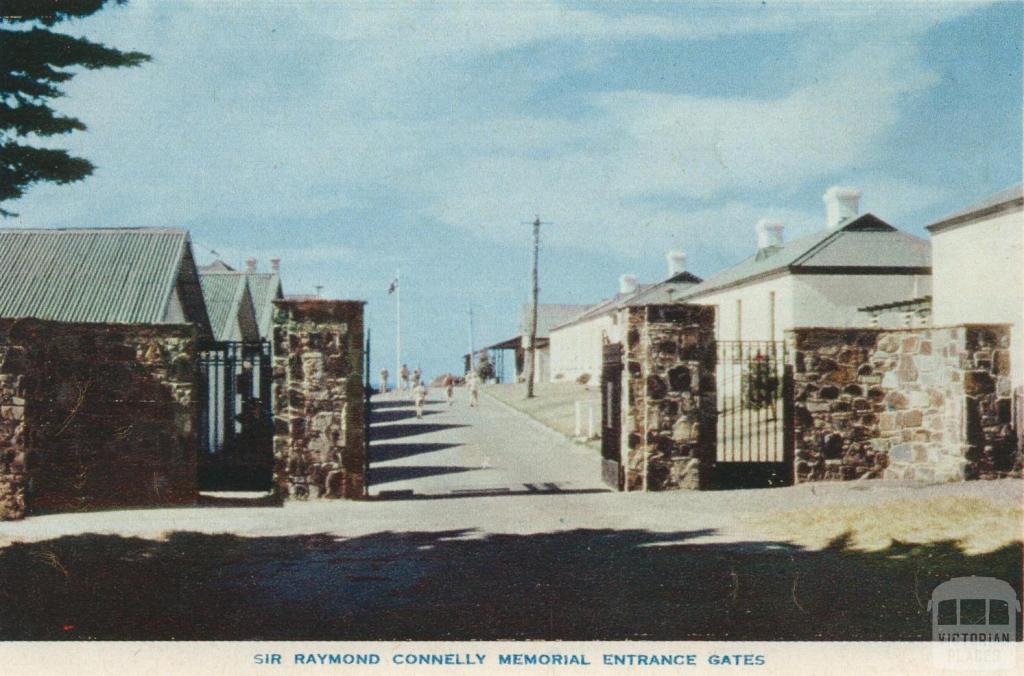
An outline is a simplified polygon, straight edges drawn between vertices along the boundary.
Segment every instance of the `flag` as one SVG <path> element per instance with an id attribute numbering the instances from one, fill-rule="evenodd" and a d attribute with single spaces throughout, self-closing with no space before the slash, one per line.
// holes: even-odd
<path id="1" fill-rule="evenodd" d="M 398 288 L 398 278 L 396 277 L 390 284 L 388 290 L 389 295 L 393 294 Z"/>

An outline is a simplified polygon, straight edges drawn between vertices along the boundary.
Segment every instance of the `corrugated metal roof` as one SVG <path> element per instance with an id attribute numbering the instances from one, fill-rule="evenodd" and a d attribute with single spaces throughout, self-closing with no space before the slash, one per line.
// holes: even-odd
<path id="1" fill-rule="evenodd" d="M 224 341 L 238 339 L 238 321 L 241 304 L 247 300 L 246 296 L 249 292 L 246 278 L 244 274 L 228 272 L 200 272 L 200 279 L 203 295 L 215 340 Z"/>
<path id="2" fill-rule="evenodd" d="M 930 245 L 927 241 L 900 231 L 871 214 L 863 214 L 840 228 L 820 231 L 786 243 L 768 255 L 755 255 L 685 291 L 677 300 L 692 299 L 704 294 L 778 272 L 811 268 L 930 268 Z"/>
<path id="3" fill-rule="evenodd" d="M 249 281 L 249 286 L 256 315 L 256 319 L 261 337 L 269 340 L 273 319 L 273 300 L 283 298 L 282 288 L 279 276 L 275 273 L 247 273 Z"/>
<path id="4" fill-rule="evenodd" d="M 188 243 L 188 234 L 183 229 L 0 229 L 0 317 L 28 317 L 73 322 L 108 323 L 162 323 L 178 277 L 182 259 Z"/>

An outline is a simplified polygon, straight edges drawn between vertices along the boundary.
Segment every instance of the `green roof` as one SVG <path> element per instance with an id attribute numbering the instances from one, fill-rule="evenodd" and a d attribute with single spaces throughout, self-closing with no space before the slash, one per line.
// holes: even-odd
<path id="1" fill-rule="evenodd" d="M 250 291 L 260 335 L 263 339 L 269 339 L 273 318 L 273 301 L 283 298 L 281 282 L 277 273 L 247 273 Z"/>
<path id="2" fill-rule="evenodd" d="M 170 303 L 186 265 L 194 272 L 188 233 L 184 230 L 171 229 L 0 229 L 0 317 L 28 317 L 71 322 L 108 323 L 167 323 Z"/>
<path id="3" fill-rule="evenodd" d="M 243 307 L 246 303 L 251 307 L 252 302 L 245 275 L 237 273 L 200 272 L 200 281 L 203 295 L 215 340 L 221 341 L 240 340 L 253 337 L 240 335 L 239 314 L 246 311 Z"/>

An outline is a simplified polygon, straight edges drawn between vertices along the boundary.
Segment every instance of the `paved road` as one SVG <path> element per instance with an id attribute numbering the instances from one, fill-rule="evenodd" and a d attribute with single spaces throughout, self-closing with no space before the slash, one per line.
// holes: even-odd
<path id="1" fill-rule="evenodd" d="M 952 576 L 972 574 L 1019 580 L 1021 550 L 1015 521 L 993 547 L 967 553 L 956 541 L 974 531 L 951 528 L 923 543 L 864 550 L 844 537 L 841 517 L 832 546 L 807 548 L 763 531 L 756 518 L 769 513 L 830 514 L 868 511 L 882 523 L 910 499 L 978 509 L 980 504 L 1019 505 L 1020 481 L 1011 480 L 913 488 L 888 482 L 848 482 L 763 490 L 619 494 L 602 490 L 596 453 L 569 443 L 492 400 L 470 411 L 462 394 L 453 410 L 432 403 L 423 422 L 411 417 L 408 404 L 385 397 L 376 408 L 371 501 L 310 500 L 277 507 L 198 507 L 57 514 L 0 524 L 0 639 L 508 639 L 927 639 L 931 630 L 922 600 L 934 586 Z"/>
<path id="2" fill-rule="evenodd" d="M 407 494 L 430 495 L 474 493 L 567 492 L 591 492 L 607 490 L 600 478 L 600 462 L 593 450 L 571 443 L 532 420 L 485 396 L 481 397 L 479 406 L 470 408 L 468 393 L 462 387 L 456 391 L 455 403 L 450 407 L 436 395 L 427 403 L 423 419 L 417 419 L 411 402 L 401 392 L 375 396 L 371 418 L 370 473 L 370 495 L 384 497 Z"/>

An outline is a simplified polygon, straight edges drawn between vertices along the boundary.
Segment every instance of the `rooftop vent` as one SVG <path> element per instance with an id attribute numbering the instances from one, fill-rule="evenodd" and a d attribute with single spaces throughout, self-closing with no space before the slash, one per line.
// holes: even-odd
<path id="1" fill-rule="evenodd" d="M 859 200 L 862 195 L 860 191 L 852 188 L 837 186 L 831 186 L 822 197 L 826 205 L 828 229 L 834 229 L 846 224 L 859 215 Z"/>
<path id="2" fill-rule="evenodd" d="M 687 256 L 685 252 L 677 250 L 673 250 L 666 253 L 666 259 L 668 266 L 668 276 L 673 277 L 686 271 L 686 262 Z"/>
<path id="3" fill-rule="evenodd" d="M 626 295 L 636 293 L 638 286 L 638 280 L 636 276 L 631 274 L 622 274 L 619 279 L 619 293 Z"/>
<path id="4" fill-rule="evenodd" d="M 782 246 L 784 242 L 784 224 L 766 219 L 762 219 L 755 225 L 757 236 L 757 246 L 759 251 L 763 251 L 768 249 Z"/>

